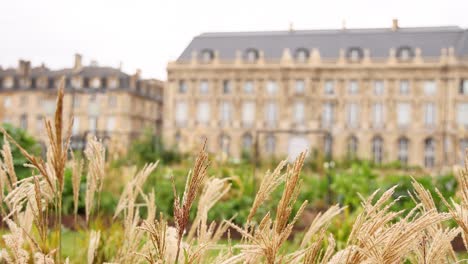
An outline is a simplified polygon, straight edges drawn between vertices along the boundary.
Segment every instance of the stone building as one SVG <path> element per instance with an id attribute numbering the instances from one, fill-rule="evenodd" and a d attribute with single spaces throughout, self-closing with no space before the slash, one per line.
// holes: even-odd
<path id="1" fill-rule="evenodd" d="M 176 61 L 168 63 L 168 81 L 165 93 L 164 135 L 166 142 L 177 145 L 183 151 L 192 151 L 205 137 L 210 151 L 225 154 L 238 159 L 244 151 L 254 151 L 255 156 L 264 158 L 272 155 L 293 157 L 305 149 L 314 149 L 334 158 L 355 157 L 372 160 L 377 163 L 397 161 L 407 164 L 438 168 L 460 162 L 463 150 L 468 146 L 468 31 L 458 27 L 434 27 L 400 28 L 395 19 L 391 27 L 374 29 L 297 30 L 265 32 L 207 33 L 196 36 Z"/>
<path id="2" fill-rule="evenodd" d="M 72 129 L 72 147 L 76 149 L 82 149 L 87 137 L 93 134 L 102 139 L 117 151 L 124 152 L 131 140 L 140 135 L 145 128 L 151 129 L 160 134 L 162 123 L 162 116 L 163 82 L 156 80 L 141 80 L 139 71 L 132 75 L 127 74 L 116 68 L 98 66 L 96 62 L 92 62 L 89 66 L 82 65 L 82 55 L 76 54 L 73 68 L 51 70 L 44 66 L 32 67 L 29 61 L 20 60 L 17 68 L 0 69 L 0 121 L 25 129 L 34 136 L 44 142 L 46 134 L 43 121 L 44 117 L 52 118 L 55 110 L 57 87 L 63 79 L 65 86 L 65 117 L 67 123 L 70 116 L 74 115 L 74 121 Z"/>

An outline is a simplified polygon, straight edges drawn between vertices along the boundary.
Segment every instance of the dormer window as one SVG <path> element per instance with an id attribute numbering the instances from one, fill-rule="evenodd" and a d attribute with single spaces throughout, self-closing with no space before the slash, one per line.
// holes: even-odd
<path id="1" fill-rule="evenodd" d="M 359 62 L 363 57 L 363 52 L 361 48 L 357 47 L 351 47 L 353 48 L 349 48 L 347 54 L 347 58 L 352 62 Z"/>
<path id="2" fill-rule="evenodd" d="M 112 78 L 108 80 L 108 87 L 112 89 L 114 89 L 118 87 L 118 79 L 114 78 Z"/>
<path id="3" fill-rule="evenodd" d="M 7 89 L 11 89 L 13 86 L 14 82 L 12 78 L 5 78 L 3 81 L 3 88 Z"/>
<path id="4" fill-rule="evenodd" d="M 302 63 L 307 62 L 307 61 L 309 57 L 309 51 L 307 49 L 303 48 L 298 48 L 295 54 L 295 57 L 297 62 L 301 62 Z"/>
<path id="5" fill-rule="evenodd" d="M 101 82 L 99 78 L 96 78 L 92 79 L 90 84 L 91 86 L 91 88 L 96 88 L 94 89 L 100 88 Z"/>
<path id="6" fill-rule="evenodd" d="M 212 61 L 214 57 L 214 53 L 213 51 L 209 49 L 206 49 L 201 52 L 201 61 L 204 63 L 208 63 Z"/>
<path id="7" fill-rule="evenodd" d="M 247 62 L 252 63 L 257 61 L 259 56 L 259 52 L 255 49 L 248 49 L 246 52 L 245 57 Z"/>
<path id="8" fill-rule="evenodd" d="M 48 88 L 51 89 L 55 88 L 55 82 L 54 78 L 50 77 L 48 79 Z"/>
<path id="9" fill-rule="evenodd" d="M 413 50 L 409 47 L 406 46 L 398 48 L 396 56 L 401 61 L 409 61 L 414 55 Z"/>

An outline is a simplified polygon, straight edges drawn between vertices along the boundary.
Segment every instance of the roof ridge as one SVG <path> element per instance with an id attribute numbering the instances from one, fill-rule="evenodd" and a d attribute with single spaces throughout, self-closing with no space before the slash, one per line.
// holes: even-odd
<path id="1" fill-rule="evenodd" d="M 337 33 L 386 33 L 393 32 L 391 28 L 351 28 L 349 29 L 312 29 L 292 30 L 294 31 L 286 30 L 279 30 L 257 31 L 243 31 L 221 32 L 204 32 L 196 37 L 221 37 L 256 36 L 270 36 L 302 34 L 317 34 L 324 33 L 328 34 Z M 402 33 L 430 32 L 444 32 L 463 31 L 464 29 L 458 26 L 452 25 L 446 26 L 438 26 L 416 27 L 404 27 L 400 28 L 395 32 Z"/>

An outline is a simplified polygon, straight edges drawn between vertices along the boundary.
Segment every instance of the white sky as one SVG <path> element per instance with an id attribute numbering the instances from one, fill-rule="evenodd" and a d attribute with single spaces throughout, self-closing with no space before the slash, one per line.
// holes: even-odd
<path id="1" fill-rule="evenodd" d="M 78 0 L 0 0 L 0 63 L 2 67 L 16 66 L 19 58 L 31 60 L 34 67 L 43 62 L 51 69 L 73 66 L 73 53 L 82 53 L 86 65 L 92 60 L 97 60 L 99 65 L 117 67 L 121 61 L 125 71 L 132 73 L 138 68 L 142 69 L 143 76 L 165 79 L 167 62 L 177 58 L 193 37 L 203 32 L 220 31 L 287 30 L 291 21 L 296 29 L 311 29 L 340 28 L 344 19 L 348 28 L 367 27 L 390 27 L 392 18 L 398 18 L 401 27 L 413 26 L 456 25 L 468 28 L 468 0 L 300 0 L 279 1 L 275 0 L 233 0 L 229 1 L 217 0 Z"/>

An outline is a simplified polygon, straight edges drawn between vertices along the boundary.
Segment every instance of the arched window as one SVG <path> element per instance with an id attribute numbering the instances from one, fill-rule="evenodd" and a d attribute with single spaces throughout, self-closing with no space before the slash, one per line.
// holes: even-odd
<path id="1" fill-rule="evenodd" d="M 411 47 L 407 46 L 402 46 L 397 49 L 396 55 L 399 60 L 403 61 L 407 61 L 413 58 L 414 57 L 414 53 Z"/>
<path id="2" fill-rule="evenodd" d="M 182 134 L 178 131 L 179 132 L 176 132 L 174 136 L 175 143 L 177 146 L 180 142 L 182 138 L 181 135 Z"/>
<path id="3" fill-rule="evenodd" d="M 383 160 L 383 140 L 381 137 L 377 136 L 373 138 L 372 143 L 372 156 L 373 162 L 377 164 L 381 164 Z"/>
<path id="4" fill-rule="evenodd" d="M 326 134 L 324 138 L 324 154 L 327 159 L 331 159 L 332 157 L 333 143 L 333 139 L 331 135 L 332 134 Z"/>
<path id="5" fill-rule="evenodd" d="M 347 54 L 347 58 L 352 62 L 359 62 L 363 57 L 363 52 L 361 48 L 357 47 L 352 47 L 348 49 Z"/>
<path id="6" fill-rule="evenodd" d="M 309 57 L 309 51 L 307 49 L 303 48 L 300 48 L 296 50 L 295 54 L 295 58 L 297 62 L 301 62 L 302 63 L 307 62 L 307 61 Z"/>
<path id="7" fill-rule="evenodd" d="M 221 134 L 219 141 L 220 145 L 220 148 L 223 154 L 228 155 L 229 155 L 230 151 L 230 137 L 228 136 L 229 135 Z"/>
<path id="8" fill-rule="evenodd" d="M 424 166 L 427 168 L 431 168 L 435 166 L 435 143 L 434 139 L 430 138 L 427 138 L 424 142 Z"/>
<path id="9" fill-rule="evenodd" d="M 247 49 L 245 53 L 245 57 L 246 61 L 251 63 L 256 62 L 259 56 L 259 54 L 258 50 L 251 48 L 252 49 Z"/>
<path id="10" fill-rule="evenodd" d="M 272 134 L 268 134 L 266 137 L 265 148 L 267 154 L 271 155 L 275 153 L 276 141 L 275 136 Z"/>
<path id="11" fill-rule="evenodd" d="M 242 138 L 242 146 L 244 151 L 250 151 L 252 147 L 253 143 L 253 138 L 251 134 L 249 133 L 245 133 Z"/>
<path id="12" fill-rule="evenodd" d="M 202 49 L 201 56 L 201 61 L 205 63 L 208 63 L 212 61 L 214 57 L 214 52 L 212 50 L 208 49 L 204 49 L 203 51 Z"/>
<path id="13" fill-rule="evenodd" d="M 347 150 L 347 154 L 349 158 L 356 158 L 358 147 L 358 139 L 353 135 L 348 138 Z"/>
<path id="14" fill-rule="evenodd" d="M 409 149 L 409 141 L 406 137 L 402 137 L 398 139 L 398 160 L 399 160 L 401 164 L 406 165 L 408 164 L 408 159 L 409 153 L 408 155 Z"/>

